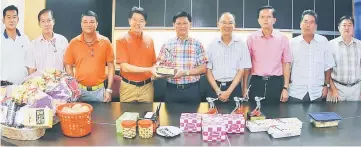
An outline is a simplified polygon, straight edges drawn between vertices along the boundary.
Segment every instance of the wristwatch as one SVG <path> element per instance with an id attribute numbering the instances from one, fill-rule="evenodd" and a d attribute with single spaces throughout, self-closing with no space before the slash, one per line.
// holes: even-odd
<path id="1" fill-rule="evenodd" d="M 330 84 L 326 84 L 326 83 L 322 86 L 325 87 L 330 88 Z"/>
<path id="2" fill-rule="evenodd" d="M 287 87 L 283 87 L 284 90 L 288 91 L 288 88 Z"/>
<path id="3" fill-rule="evenodd" d="M 189 76 L 190 75 L 190 71 L 188 69 L 186 72 L 186 76 Z"/>
<path id="4" fill-rule="evenodd" d="M 112 93 L 113 92 L 112 89 L 106 89 L 107 92 Z"/>

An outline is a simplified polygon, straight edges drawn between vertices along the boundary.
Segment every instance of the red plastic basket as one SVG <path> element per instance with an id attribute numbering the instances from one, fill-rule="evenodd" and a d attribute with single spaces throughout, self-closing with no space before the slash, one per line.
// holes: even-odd
<path id="1" fill-rule="evenodd" d="M 68 103 L 58 106 L 58 107 L 56 111 L 59 118 L 62 131 L 64 135 L 71 137 L 82 137 L 89 134 L 91 131 L 91 114 L 94 108 L 90 105 L 85 103 Z M 63 112 L 62 109 L 64 107 L 71 107 L 76 104 L 80 104 L 84 106 L 84 105 L 89 107 L 89 111 L 87 112 L 75 113 L 77 114 Z"/>

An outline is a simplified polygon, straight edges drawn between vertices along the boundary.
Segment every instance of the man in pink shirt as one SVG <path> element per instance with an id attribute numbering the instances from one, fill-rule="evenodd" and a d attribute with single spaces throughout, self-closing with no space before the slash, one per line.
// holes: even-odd
<path id="1" fill-rule="evenodd" d="M 256 96 L 261 97 L 265 97 L 264 103 L 275 102 L 280 102 L 278 101 L 286 102 L 288 99 L 288 93 L 290 74 L 290 63 L 292 60 L 288 38 L 279 31 L 274 29 L 273 25 L 276 21 L 274 8 L 270 6 L 262 6 L 257 10 L 258 18 L 258 22 L 261 27 L 261 29 L 249 35 L 247 39 L 247 44 L 249 49 L 252 62 L 252 68 L 250 71 L 246 71 L 244 76 L 242 89 L 244 98 L 246 95 L 248 86 L 247 85 L 248 77 L 250 73 L 251 75 L 249 97 L 252 101 Z"/>

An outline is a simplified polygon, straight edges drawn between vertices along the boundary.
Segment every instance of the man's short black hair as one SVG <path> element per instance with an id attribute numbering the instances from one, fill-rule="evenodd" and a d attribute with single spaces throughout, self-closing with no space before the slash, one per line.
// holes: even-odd
<path id="1" fill-rule="evenodd" d="M 95 18 L 98 23 L 98 15 L 94 12 L 90 10 L 85 13 L 82 13 L 81 18 L 81 19 L 85 16 L 91 16 L 95 17 Z"/>
<path id="2" fill-rule="evenodd" d="M 17 7 L 13 5 L 10 5 L 6 7 L 3 11 L 3 17 L 4 19 L 7 11 L 15 10 L 18 16 L 18 8 Z"/>
<path id="3" fill-rule="evenodd" d="M 315 22 L 317 25 L 318 20 L 318 16 L 316 12 L 312 10 L 304 10 L 301 16 L 301 23 L 303 20 L 305 15 L 310 15 L 314 17 L 315 18 Z"/>
<path id="4" fill-rule="evenodd" d="M 144 18 L 145 21 L 147 21 L 147 14 L 143 8 L 142 7 L 138 7 L 134 6 L 129 13 L 128 19 L 131 19 L 134 13 L 136 13 L 141 14 Z"/>
<path id="5" fill-rule="evenodd" d="M 38 20 L 40 23 L 40 18 L 42 14 L 50 12 L 48 13 L 50 13 L 53 20 L 55 20 L 53 15 L 53 11 L 50 9 L 44 9 L 40 11 L 38 15 Z"/>
<path id="6" fill-rule="evenodd" d="M 177 18 L 182 17 L 187 17 L 189 22 L 192 22 L 192 18 L 191 15 L 186 12 L 182 11 L 177 13 L 175 13 L 177 14 L 173 16 L 173 23 L 175 23 Z"/>
<path id="7" fill-rule="evenodd" d="M 346 16 L 343 16 L 339 19 L 338 24 L 339 26 L 341 24 L 343 20 L 349 20 L 353 23 L 351 24 L 354 25 L 354 20 L 352 16 L 344 15 Z"/>
<path id="8" fill-rule="evenodd" d="M 265 10 L 263 9 L 268 9 L 272 10 L 273 18 L 276 18 L 276 13 L 275 9 L 271 6 L 269 5 L 265 5 L 267 6 L 263 6 L 259 8 L 258 7 L 257 14 L 257 18 L 259 18 L 260 11 Z"/>

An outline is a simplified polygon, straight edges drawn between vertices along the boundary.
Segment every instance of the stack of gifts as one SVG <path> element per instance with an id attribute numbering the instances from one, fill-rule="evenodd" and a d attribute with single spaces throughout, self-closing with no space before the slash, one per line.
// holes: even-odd
<path id="1" fill-rule="evenodd" d="M 219 114 L 214 114 L 216 115 L 204 115 L 202 118 L 202 140 L 205 141 L 225 141 L 227 137 L 227 133 L 226 126 L 223 120 L 224 118 L 223 116 Z"/>
<path id="2" fill-rule="evenodd" d="M 297 118 L 281 118 L 277 119 L 267 119 L 263 120 L 247 121 L 247 128 L 252 132 L 262 132 L 267 131 L 272 137 L 276 138 L 289 137 L 294 136 L 298 136 L 301 134 L 302 122 Z"/>
<path id="3" fill-rule="evenodd" d="M 180 129 L 184 132 L 201 132 L 202 127 L 201 126 L 202 119 L 201 114 L 193 113 L 182 113 L 180 119 Z"/>

